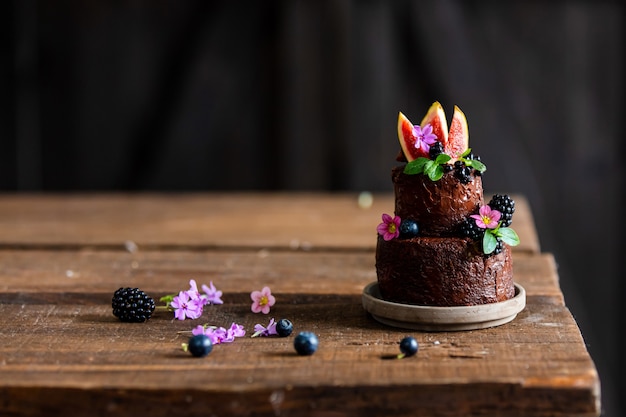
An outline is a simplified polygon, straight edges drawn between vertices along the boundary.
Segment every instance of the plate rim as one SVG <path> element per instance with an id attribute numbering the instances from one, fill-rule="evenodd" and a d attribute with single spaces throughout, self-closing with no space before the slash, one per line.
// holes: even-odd
<path id="1" fill-rule="evenodd" d="M 452 306 L 448 307 L 412 305 L 393 302 L 382 299 L 378 290 L 378 282 L 374 281 L 364 287 L 362 295 L 362 304 L 365 310 L 381 323 L 395 327 L 432 331 L 469 330 L 493 327 L 510 322 L 526 307 L 526 290 L 519 284 L 514 282 L 515 290 L 515 297 L 501 302 L 470 306 Z"/>

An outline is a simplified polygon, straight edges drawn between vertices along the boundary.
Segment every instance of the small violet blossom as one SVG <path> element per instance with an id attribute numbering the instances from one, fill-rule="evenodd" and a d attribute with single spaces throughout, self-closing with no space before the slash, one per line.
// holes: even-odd
<path id="1" fill-rule="evenodd" d="M 276 330 L 276 323 L 274 318 L 271 318 L 269 323 L 267 327 L 264 327 L 264 326 L 260 324 L 256 324 L 254 327 L 255 332 L 251 337 L 276 335 L 278 334 Z"/>
<path id="2" fill-rule="evenodd" d="M 501 213 L 497 210 L 493 210 L 489 205 L 485 205 L 479 208 L 479 214 L 471 215 L 470 217 L 476 220 L 476 224 L 479 228 L 488 229 L 495 229 L 498 225 L 501 217 Z"/>
<path id="3" fill-rule="evenodd" d="M 255 313 L 263 312 L 261 313 L 266 314 L 270 313 L 270 309 L 275 303 L 275 297 L 271 293 L 270 287 L 264 286 L 261 291 L 255 291 L 251 292 L 250 297 L 253 302 L 251 307 L 251 311 Z"/>
<path id="4" fill-rule="evenodd" d="M 205 299 L 199 291 L 197 285 L 196 281 L 192 278 L 189 283 L 190 285 L 190 289 L 186 291 L 190 299 L 199 300 L 203 305 L 206 304 Z"/>
<path id="5" fill-rule="evenodd" d="M 208 303 L 213 304 L 223 304 L 223 303 L 222 299 L 221 301 L 222 291 L 217 290 L 212 281 L 211 280 L 210 285 L 211 286 L 202 285 L 202 288 L 205 293 L 205 295 L 204 296 Z"/>
<path id="6" fill-rule="evenodd" d="M 229 343 L 234 341 L 238 337 L 243 337 L 246 333 L 243 326 L 232 322 L 230 328 L 226 329 L 224 327 L 206 326 L 199 325 L 191 331 L 193 335 L 205 334 L 210 339 L 213 344 Z"/>
<path id="7" fill-rule="evenodd" d="M 418 125 L 414 125 L 413 130 L 413 134 L 416 138 L 415 144 L 415 148 L 420 148 L 424 153 L 428 154 L 431 145 L 433 145 L 437 140 L 437 136 L 433 133 L 433 129 L 431 124 L 426 124 L 423 128 Z"/>
<path id="8" fill-rule="evenodd" d="M 178 296 L 175 296 L 169 305 L 175 309 L 175 318 L 179 320 L 184 320 L 185 318 L 196 319 L 202 315 L 203 307 L 202 301 L 199 299 L 195 299 L 191 298 L 188 291 L 180 291 Z"/>
<path id="9" fill-rule="evenodd" d="M 382 221 L 377 227 L 377 232 L 382 236 L 385 241 L 391 240 L 399 236 L 400 232 L 400 227 L 401 221 L 400 217 L 396 216 L 392 217 L 388 214 L 382 214 Z"/>
<path id="10" fill-rule="evenodd" d="M 173 308 L 175 312 L 175 317 L 180 320 L 187 318 L 194 319 L 198 318 L 202 315 L 204 306 L 208 304 L 224 304 L 221 299 L 222 291 L 217 290 L 212 281 L 209 286 L 202 284 L 202 289 L 206 294 L 202 294 L 198 289 L 198 286 L 195 280 L 191 279 L 189 282 L 190 288 L 186 291 L 182 291 L 177 295 L 172 295 L 164 297 L 160 300 L 167 302 L 167 306 Z"/>

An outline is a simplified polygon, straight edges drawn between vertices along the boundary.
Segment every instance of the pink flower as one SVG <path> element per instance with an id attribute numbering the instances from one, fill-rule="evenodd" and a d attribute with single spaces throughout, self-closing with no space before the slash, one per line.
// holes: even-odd
<path id="1" fill-rule="evenodd" d="M 261 312 L 264 314 L 268 314 L 270 311 L 270 307 L 275 304 L 275 297 L 271 293 L 270 287 L 264 286 L 261 291 L 253 291 L 250 295 L 251 299 L 253 302 L 251 308 L 252 312 L 257 313 Z"/>
<path id="2" fill-rule="evenodd" d="M 207 286 L 203 284 L 202 288 L 205 293 L 204 297 L 207 301 L 208 303 L 213 304 L 223 304 L 223 301 L 221 299 L 222 293 L 223 295 L 222 291 L 217 290 L 212 281 L 210 283 L 210 287 Z"/>
<path id="3" fill-rule="evenodd" d="M 197 319 L 202 315 L 203 307 L 202 301 L 199 299 L 193 299 L 187 291 L 181 291 L 178 296 L 174 297 L 169 305 L 175 309 L 175 318 L 183 321 L 186 317 L 192 319 Z"/>
<path id="4" fill-rule="evenodd" d="M 476 220 L 476 224 L 479 228 L 488 229 L 495 229 L 498 225 L 501 217 L 501 213 L 497 210 L 493 210 L 489 205 L 485 205 L 479 208 L 479 214 L 475 215 L 471 215 L 470 217 Z"/>
<path id="5" fill-rule="evenodd" d="M 400 217 L 396 216 L 392 217 L 387 214 L 382 214 L 382 221 L 384 221 L 377 226 L 377 232 L 382 236 L 385 241 L 388 241 L 395 238 L 399 236 L 400 232 L 400 227 L 401 221 Z"/>
<path id="6" fill-rule="evenodd" d="M 422 128 L 418 125 L 414 125 L 413 131 L 413 135 L 416 137 L 415 148 L 421 148 L 422 151 L 427 154 L 429 152 L 430 146 L 434 144 L 437 140 L 437 136 L 433 133 L 433 129 L 431 124 L 427 124 Z"/>

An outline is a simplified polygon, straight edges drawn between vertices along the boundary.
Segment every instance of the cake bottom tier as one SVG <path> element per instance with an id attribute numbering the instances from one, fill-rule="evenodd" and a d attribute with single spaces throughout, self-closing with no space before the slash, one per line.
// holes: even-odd
<path id="1" fill-rule="evenodd" d="M 485 257 L 479 249 L 478 243 L 467 238 L 419 237 L 404 240 L 394 239 L 386 241 L 379 235 L 376 252 L 376 268 L 380 292 L 383 299 L 398 303 L 429 306 L 463 306 L 493 303 L 511 299 L 515 293 L 510 246 L 506 245 L 500 254 Z"/>

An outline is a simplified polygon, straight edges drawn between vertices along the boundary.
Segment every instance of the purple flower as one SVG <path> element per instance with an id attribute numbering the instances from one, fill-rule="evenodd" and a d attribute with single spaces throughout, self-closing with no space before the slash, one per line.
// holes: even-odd
<path id="1" fill-rule="evenodd" d="M 194 299 L 189 295 L 188 291 L 181 291 L 178 296 L 174 297 L 170 304 L 175 310 L 175 318 L 182 320 L 186 318 L 195 319 L 199 318 L 202 314 L 203 310 L 203 305 L 201 299 Z"/>
<path id="2" fill-rule="evenodd" d="M 382 221 L 377 227 L 377 232 L 382 236 L 385 241 L 388 241 L 395 238 L 399 236 L 400 232 L 400 227 L 401 221 L 400 217 L 396 216 L 392 217 L 386 213 L 382 215 Z"/>
<path id="3" fill-rule="evenodd" d="M 433 129 L 431 124 L 426 124 L 423 128 L 418 125 L 414 125 L 413 133 L 416 138 L 415 147 L 421 149 L 424 153 L 428 154 L 431 145 L 433 145 L 437 140 L 437 136 L 433 133 Z"/>
<path id="4" fill-rule="evenodd" d="M 228 331 L 222 327 L 215 328 L 209 327 L 205 333 L 210 337 L 213 344 L 229 343 L 235 340 L 234 335 L 229 335 Z"/>
<path id="5" fill-rule="evenodd" d="M 228 330 L 223 327 L 207 326 L 198 326 L 191 331 L 193 335 L 203 334 L 210 338 L 211 342 L 214 344 L 229 343 L 234 341 L 236 337 L 243 337 L 245 333 L 244 327 L 233 322 Z"/>
<path id="6" fill-rule="evenodd" d="M 256 324 L 254 327 L 255 332 L 251 337 L 263 336 L 267 336 L 274 335 L 278 334 L 276 330 L 276 323 L 274 319 L 275 318 L 271 318 L 269 323 L 267 327 L 264 327 L 264 326 L 260 324 Z"/>
<path id="7" fill-rule="evenodd" d="M 234 337 L 241 337 L 245 336 L 246 333 L 244 327 L 241 325 L 237 324 L 233 322 L 228 330 Z"/>
<path id="8" fill-rule="evenodd" d="M 222 299 L 221 301 L 222 291 L 218 291 L 211 280 L 210 286 L 202 285 L 202 288 L 205 293 L 204 297 L 208 303 L 213 304 L 223 304 Z"/>
<path id="9" fill-rule="evenodd" d="M 192 335 L 196 335 L 205 334 L 205 326 L 199 325 L 197 327 L 192 330 Z"/>
<path id="10" fill-rule="evenodd" d="M 270 307 L 275 304 L 275 297 L 271 293 L 270 287 L 264 286 L 261 291 L 255 291 L 251 292 L 250 297 L 253 302 L 251 306 L 251 311 L 255 313 L 261 312 L 264 314 L 268 314 L 270 311 Z"/>
<path id="11" fill-rule="evenodd" d="M 470 217 L 476 220 L 476 224 L 479 228 L 488 229 L 495 229 L 498 225 L 501 217 L 501 213 L 497 210 L 493 210 L 489 205 L 485 205 L 479 208 L 479 214 L 471 215 Z"/>
<path id="12" fill-rule="evenodd" d="M 195 280 L 191 279 L 189 283 L 190 284 L 190 288 L 187 292 L 190 298 L 196 300 L 200 300 L 203 304 L 207 304 L 206 303 L 204 299 L 199 291 Z"/>

